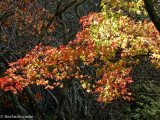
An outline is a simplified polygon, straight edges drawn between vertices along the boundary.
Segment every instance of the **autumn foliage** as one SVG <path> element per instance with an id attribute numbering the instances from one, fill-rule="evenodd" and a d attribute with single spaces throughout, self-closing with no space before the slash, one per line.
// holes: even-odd
<path id="1" fill-rule="evenodd" d="M 42 33 L 43 28 L 49 24 L 49 20 L 53 18 L 54 16 L 54 15 L 49 13 L 45 8 L 39 5 L 37 1 L 27 0 L 15 0 L 14 2 L 10 0 L 5 0 L 5 2 L 0 2 L 1 7 L 0 8 L 0 12 L 2 15 L 1 25 L 3 28 L 4 29 L 9 29 L 14 28 L 15 32 L 16 31 L 20 38 L 27 37 L 28 37 L 28 42 L 37 42 L 31 39 L 32 37 L 35 38 L 39 39 L 38 36 L 40 36 Z M 2 41 L 7 42 L 9 41 L 9 37 L 10 37 L 9 33 L 5 32 L 4 32 L 2 36 Z M 54 31 L 55 29 L 55 28 L 52 23 L 48 27 L 47 32 L 50 33 Z M 49 40 L 47 41 L 51 40 L 50 35 L 46 36 L 43 37 Z M 20 45 L 24 44 L 20 42 L 19 45 Z M 48 4 L 50 4 L 49 1 Z"/>
<path id="2" fill-rule="evenodd" d="M 129 100 L 134 99 L 131 97 L 131 93 L 127 89 L 127 85 L 133 82 L 129 72 L 131 71 L 133 66 L 139 62 L 141 56 L 149 57 L 152 63 L 158 68 L 160 64 L 160 34 L 156 29 L 152 22 L 142 21 L 136 22 L 132 20 L 127 16 L 122 16 L 117 13 L 110 14 L 96 13 L 92 13 L 87 16 L 85 16 L 80 19 L 80 23 L 82 24 L 82 30 L 76 34 L 76 40 L 72 41 L 67 45 L 61 45 L 58 49 L 50 46 L 44 46 L 41 44 L 38 45 L 22 59 L 20 59 L 16 62 L 11 63 L 9 64 L 10 68 L 5 72 L 3 77 L 0 80 L 0 88 L 6 91 L 13 90 L 16 95 L 17 91 L 23 91 L 23 88 L 31 84 L 44 85 L 46 90 L 47 88 L 53 89 L 58 86 L 63 89 L 66 85 L 66 81 L 77 80 L 82 83 L 82 87 L 92 94 L 99 93 L 98 101 L 102 101 L 107 103 L 111 101 L 120 97 Z M 86 66 L 88 65 L 92 65 L 96 71 L 96 75 L 90 74 L 90 75 L 82 73 L 82 66 Z M 33 29 L 37 27 L 38 25 L 40 30 L 42 22 L 34 26 Z M 34 21 L 34 19 L 26 19 L 28 23 Z M 21 29 L 25 29 L 20 26 L 18 27 Z M 5 23 L 4 25 L 9 25 L 9 23 Z M 93 82 L 96 78 L 96 83 Z M 28 18 L 32 18 L 30 15 Z"/>

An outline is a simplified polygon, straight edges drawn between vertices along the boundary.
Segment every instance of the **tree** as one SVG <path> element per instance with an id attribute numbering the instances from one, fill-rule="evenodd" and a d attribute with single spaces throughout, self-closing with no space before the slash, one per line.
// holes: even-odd
<path id="1" fill-rule="evenodd" d="M 138 8 L 144 4 L 142 2 L 139 7 L 139 5 L 135 3 L 126 2 L 123 6 L 119 4 L 115 7 L 117 1 L 107 1 L 109 3 L 105 5 L 105 1 L 102 1 L 102 6 L 103 8 L 101 13 L 91 13 L 87 16 L 85 16 L 80 19 L 80 23 L 82 23 L 82 31 L 79 31 L 76 35 L 76 40 L 70 42 L 66 45 L 62 45 L 58 48 L 53 47 L 40 44 L 36 46 L 33 50 L 17 61 L 9 64 L 10 68 L 5 72 L 3 77 L 0 78 L 1 88 L 5 91 L 12 90 L 16 95 L 17 91 L 21 92 L 24 88 L 34 101 L 38 110 L 40 106 L 37 99 L 41 100 L 39 93 L 36 93 L 36 99 L 33 93 L 30 90 L 29 85 L 43 85 L 48 91 L 48 88 L 53 89 L 57 87 L 63 88 L 62 93 L 64 98 L 67 98 L 67 92 L 74 81 L 77 81 L 77 83 L 82 83 L 82 87 L 87 90 L 87 92 L 99 94 L 98 101 L 101 101 L 105 103 L 109 103 L 115 99 L 123 98 L 129 100 L 129 101 L 134 98 L 130 97 L 132 93 L 127 90 L 128 84 L 133 82 L 130 72 L 133 66 L 137 64 L 141 61 L 141 58 L 150 58 L 150 60 L 158 69 L 159 65 L 159 38 L 159 33 L 152 22 L 142 21 L 136 22 L 128 17 L 122 14 L 122 10 L 125 9 L 129 10 L 129 12 L 135 12 L 135 14 L 140 14 L 140 10 Z M 45 34 L 44 34 L 52 22 L 49 21 L 43 28 L 42 24 L 42 30 L 38 39 L 38 44 L 41 41 Z M 88 66 L 92 66 L 92 70 L 91 73 L 82 71 L 88 67 Z M 56 100 L 52 93 L 51 94 L 55 101 L 57 105 L 59 104 Z M 20 114 L 26 114 L 26 110 L 20 109 L 24 112 Z M 109 6 L 111 8 L 108 10 Z"/>
<path id="2" fill-rule="evenodd" d="M 39 41 L 40 34 L 32 35 L 32 33 L 36 33 L 37 28 L 33 30 L 30 28 L 34 27 L 34 24 L 41 24 L 40 19 L 47 22 L 53 19 L 47 16 L 49 14 L 54 17 L 53 26 L 57 28 L 50 34 L 47 30 L 41 42 L 46 45 L 58 47 L 62 44 L 67 44 L 68 40 L 73 40 L 76 32 L 81 28 L 78 22 L 80 17 L 87 14 L 92 11 L 98 11 L 99 1 L 95 0 L 91 1 L 87 0 L 76 1 L 70 0 L 51 1 L 51 5 L 48 1 L 33 1 L 33 6 L 30 1 L 19 1 L 12 2 L 9 0 L 7 1 L 3 1 L 1 7 L 5 8 L 8 4 L 7 9 L 0 9 L 3 11 L 0 13 L 8 13 L 13 10 L 14 12 L 18 11 L 22 11 L 22 13 L 18 14 L 19 22 L 14 22 L 16 21 L 14 15 L 12 14 L 5 19 L 4 14 L 1 14 L 3 18 L 1 22 L 5 21 L 9 21 L 12 25 L 9 27 L 1 26 L 1 36 L 6 36 L 0 38 L 4 38 L 0 45 L 1 53 L 1 60 L 0 58 L 1 63 L 0 70 L 2 74 L 8 68 L 8 63 L 16 61 L 20 58 L 22 58 L 38 44 L 38 39 Z M 37 117 L 42 117 L 45 113 L 45 117 L 53 117 L 57 110 L 57 116 L 63 118 L 63 112 L 67 112 L 68 116 L 72 115 L 77 117 L 81 115 L 82 117 L 89 116 L 85 113 L 90 113 L 95 116 L 101 116 L 100 114 L 96 115 L 94 111 L 89 110 L 90 106 L 94 108 L 103 114 L 98 107 L 95 100 L 91 100 L 88 103 L 87 99 L 92 95 L 87 94 L 81 87 L 77 87 L 79 83 L 75 81 L 72 86 L 75 89 L 71 88 L 69 89 L 67 94 L 68 98 L 64 100 L 60 90 L 56 88 L 57 89 L 53 91 L 49 90 L 43 90 L 41 86 L 31 86 L 24 90 L 23 93 L 19 93 L 16 95 L 9 92 L 3 92 L 0 94 L 1 98 L 1 113 L 15 114 L 19 114 L 24 115 L 24 114 L 20 108 L 27 111 L 28 114 L 35 116 L 35 109 L 37 112 Z M 23 24 L 21 17 L 27 18 L 33 9 L 33 17 L 39 15 L 37 14 L 43 15 L 30 23 Z M 64 111 L 59 113 L 57 105 L 59 105 L 60 111 Z M 18 26 L 22 26 L 24 28 L 19 30 Z M 26 9 L 22 9 L 27 2 Z M 76 114 L 77 109 L 81 114 Z M 21 10 L 15 10 L 16 7 Z M 76 102 L 79 105 L 74 106 Z M 72 111 L 68 111 L 68 109 L 72 109 Z M 43 102 L 41 99 L 38 98 L 43 98 Z M 92 103 L 94 106 L 89 105 Z M 87 107 L 89 109 L 83 109 Z M 43 107 L 44 111 L 41 110 Z M 34 10 L 34 8 L 38 8 Z M 10 110 L 8 113 L 8 109 Z M 34 106 L 41 106 L 37 107 Z M 18 105 L 18 107 L 15 106 Z"/>
<path id="3" fill-rule="evenodd" d="M 144 0 L 145 6 L 148 13 L 151 19 L 159 32 L 160 32 L 160 21 L 159 23 L 160 19 L 155 9 L 154 8 L 154 3 L 157 3 L 152 1 L 152 0 Z"/>

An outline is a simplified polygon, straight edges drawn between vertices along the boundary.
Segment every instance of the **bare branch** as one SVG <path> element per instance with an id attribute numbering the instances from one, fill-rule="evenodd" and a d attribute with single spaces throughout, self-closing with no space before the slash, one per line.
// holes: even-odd
<path id="1" fill-rule="evenodd" d="M 29 114 L 20 104 L 16 95 L 11 91 L 10 90 L 10 95 L 13 101 L 13 103 L 17 111 L 19 111 L 21 115 L 29 115 Z M 30 120 L 32 120 L 31 118 Z"/>
<path id="2" fill-rule="evenodd" d="M 47 89 L 46 89 L 49 94 L 53 99 L 55 101 L 56 105 L 59 105 L 59 103 L 56 97 Z"/>

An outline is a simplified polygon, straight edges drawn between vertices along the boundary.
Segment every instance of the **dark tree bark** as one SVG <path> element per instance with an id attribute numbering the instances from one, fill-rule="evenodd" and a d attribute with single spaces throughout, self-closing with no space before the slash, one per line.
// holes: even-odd
<path id="1" fill-rule="evenodd" d="M 152 0 L 143 0 L 145 4 L 146 9 L 152 21 L 159 32 L 160 32 L 160 19 L 155 10 L 153 4 Z"/>

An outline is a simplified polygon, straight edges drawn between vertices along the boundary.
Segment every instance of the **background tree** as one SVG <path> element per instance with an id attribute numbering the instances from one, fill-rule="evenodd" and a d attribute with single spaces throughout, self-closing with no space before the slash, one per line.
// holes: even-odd
<path id="1" fill-rule="evenodd" d="M 75 38 L 75 34 L 80 28 L 79 22 L 79 18 L 93 11 L 98 11 L 99 7 L 100 1 L 93 1 L 85 0 L 77 1 L 67 0 L 69 1 L 63 0 L 57 1 L 50 1 L 52 2 L 46 1 L 14 1 L 16 2 L 8 1 L 2 1 L 1 4 L 1 39 L 1 64 L 1 75 L 8 67 L 8 63 L 12 62 L 24 57 L 26 53 L 28 53 L 36 45 L 41 41 L 45 44 L 48 45 L 57 47 L 61 45 L 62 43 L 65 44 L 65 41 L 72 40 Z M 28 102 L 34 99 L 34 93 L 40 100 L 39 96 L 44 98 L 42 103 L 45 108 L 44 113 L 49 116 L 54 113 L 57 106 L 55 103 L 53 105 L 52 103 L 55 97 L 56 104 L 57 103 L 56 99 L 63 101 L 63 97 L 57 97 L 60 93 L 58 89 L 54 91 L 43 91 L 45 90 L 39 91 L 43 88 L 34 86 L 30 92 L 29 90 L 29 96 L 28 93 L 23 92 L 24 98 L 19 94 L 18 97 L 15 101 L 19 102 L 20 108 L 22 108 L 22 104 L 29 105 L 33 103 Z M 89 98 L 89 96 L 83 91 L 79 88 L 76 87 L 74 94 L 75 96 L 78 91 L 86 96 L 87 95 L 88 97 L 81 98 L 81 93 L 79 98 L 73 97 L 73 101 L 71 96 L 73 92 L 73 87 L 68 92 L 68 99 L 65 99 L 65 105 L 69 107 L 69 109 L 73 109 L 73 104 L 68 105 L 67 101 L 71 103 L 74 101 L 80 101 L 79 104 L 84 108 L 77 108 L 80 111 L 89 111 L 83 106 L 88 106 L 88 102 L 84 100 Z M 15 107 L 8 110 L 11 112 L 5 112 L 9 109 L 4 109 L 7 105 L 6 100 L 7 94 L 1 93 L 2 99 L 3 97 L 2 104 L 2 113 L 7 113 L 12 114 L 14 109 L 15 113 L 14 114 L 20 113 L 21 114 L 25 114 L 20 112 L 16 111 Z M 31 115 L 34 114 L 34 109 L 32 105 L 27 108 L 27 112 L 32 111 Z M 46 26 L 43 27 L 45 34 L 41 31 L 42 26 Z M 16 104 L 12 102 L 12 99 L 10 101 L 12 105 Z M 48 28 L 50 24 L 54 27 Z M 76 114 L 71 111 L 70 114 Z M 12 24 L 8 27 L 7 24 Z M 36 94 L 37 90 L 40 92 Z M 16 97 L 13 93 L 12 96 Z M 76 107 L 72 110 L 75 111 Z M 14 16 L 17 15 L 17 17 Z"/>
<path id="2" fill-rule="evenodd" d="M 158 8 L 154 6 L 158 6 L 159 7 L 159 1 L 158 0 L 156 1 L 148 0 L 144 0 L 145 6 L 148 13 L 152 21 L 156 27 L 159 32 L 160 30 L 160 25 L 159 20 L 160 22 L 159 13 L 157 13 L 159 10 L 159 8 L 157 9 Z"/>

